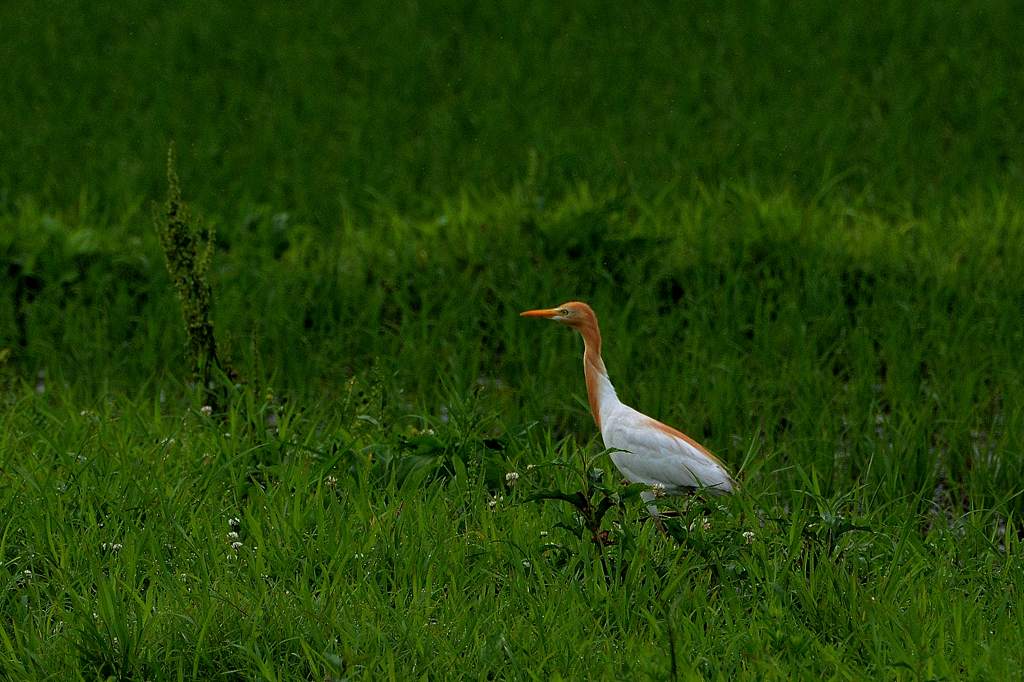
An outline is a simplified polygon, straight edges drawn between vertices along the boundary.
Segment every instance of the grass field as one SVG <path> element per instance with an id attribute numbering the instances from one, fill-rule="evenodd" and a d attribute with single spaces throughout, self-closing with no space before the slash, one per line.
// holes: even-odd
<path id="1" fill-rule="evenodd" d="M 1018 679 L 1024 666 L 1021 482 L 1024 478 L 1024 170 L 1024 58 L 1018 13 L 1009 2 L 947 6 L 893 2 L 876 9 L 721 3 L 573 8 L 528 3 L 501 11 L 470 3 L 283 7 L 141 3 L 109 10 L 92 3 L 0 6 L 0 59 L 11 76 L 0 83 L 0 510 L 1 579 L 0 676 L 7 679 Z M 727 499 L 674 501 L 681 515 L 663 535 L 615 475 L 588 413 L 576 335 L 516 314 L 573 298 L 590 301 L 601 318 L 606 363 L 623 400 L 699 438 L 739 474 L 740 493 Z M 185 198 L 216 232 L 212 276 L 216 333 L 241 378 L 214 411 L 191 383 L 181 313 L 152 221 L 151 204 L 164 199 L 164 155 L 173 139 Z M 602 549 L 569 504 L 537 498 L 554 490 L 611 498 Z"/>

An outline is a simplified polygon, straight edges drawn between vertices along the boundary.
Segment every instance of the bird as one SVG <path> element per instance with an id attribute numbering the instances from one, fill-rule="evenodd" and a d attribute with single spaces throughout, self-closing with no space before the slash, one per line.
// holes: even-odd
<path id="1" fill-rule="evenodd" d="M 570 301 L 554 308 L 530 310 L 520 313 L 521 317 L 549 319 L 574 329 L 582 336 L 584 343 L 583 365 L 589 405 L 598 430 L 614 464 L 629 482 L 650 486 L 641 496 L 653 517 L 660 515 L 654 500 L 662 495 L 678 495 L 698 489 L 722 496 L 734 492 L 736 484 L 723 462 L 696 441 L 680 431 L 642 413 L 622 402 L 611 382 L 601 354 L 602 340 L 596 314 L 588 304 L 578 301 Z"/>

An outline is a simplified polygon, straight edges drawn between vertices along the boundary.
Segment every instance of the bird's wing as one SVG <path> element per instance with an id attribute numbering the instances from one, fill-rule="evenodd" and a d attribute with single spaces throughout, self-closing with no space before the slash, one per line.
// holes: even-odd
<path id="1" fill-rule="evenodd" d="M 606 446 L 623 452 L 612 453 L 613 461 L 630 480 L 654 485 L 659 484 L 668 489 L 706 487 L 719 492 L 731 492 L 734 484 L 723 464 L 711 453 L 683 433 L 629 408 L 617 414 L 606 424 L 602 434 Z"/>

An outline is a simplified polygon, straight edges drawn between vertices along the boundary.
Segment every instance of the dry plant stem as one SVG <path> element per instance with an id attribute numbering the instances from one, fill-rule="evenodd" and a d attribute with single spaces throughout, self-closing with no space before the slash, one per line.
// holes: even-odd
<path id="1" fill-rule="evenodd" d="M 168 148 L 167 165 L 168 195 L 162 211 L 153 218 L 164 253 L 168 270 L 180 300 L 188 341 L 188 348 L 194 381 L 202 387 L 208 404 L 216 408 L 220 397 L 214 379 L 215 368 L 230 377 L 231 371 L 219 357 L 211 316 L 212 292 L 208 277 L 213 251 L 213 230 L 209 227 L 201 234 L 181 197 L 180 185 L 175 168 L 174 144 Z"/>

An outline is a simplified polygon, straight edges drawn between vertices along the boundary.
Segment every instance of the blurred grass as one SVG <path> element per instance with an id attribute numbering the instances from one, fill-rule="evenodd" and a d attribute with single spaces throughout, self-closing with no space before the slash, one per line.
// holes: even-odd
<path id="1" fill-rule="evenodd" d="M 1020 489 L 1024 424 L 1024 203 L 1021 199 L 1021 20 L 1011 2 L 921 6 L 894 2 L 871 8 L 735 3 L 631 6 L 346 5 L 54 4 L 0 6 L 0 57 L 11 77 L 0 82 L 0 441 L 1 577 L 0 675 L 14 678 L 419 678 L 1012 678 L 1021 669 Z M 562 463 L 599 452 L 579 370 L 579 340 L 565 330 L 519 319 L 516 312 L 573 298 L 589 300 L 600 314 L 610 375 L 625 401 L 686 430 L 741 470 L 742 494 L 707 509 L 683 505 L 682 540 L 657 534 L 638 504 L 614 511 L 606 527 L 615 543 L 606 557 L 564 527 L 577 522 L 565 509 L 525 501 L 532 490 L 575 485 Z M 244 378 L 224 412 L 205 416 L 188 382 L 180 313 L 149 218 L 149 202 L 163 197 L 163 163 L 169 139 L 177 140 L 184 198 L 217 229 L 212 279 L 219 338 Z"/>
<path id="2" fill-rule="evenodd" d="M 182 176 L 196 178 L 194 200 L 218 209 L 251 202 L 275 204 L 317 223 L 334 224 L 348 210 L 360 216 L 379 200 L 413 212 L 463 190 L 507 190 L 525 171 L 531 150 L 537 153 L 537 180 L 556 196 L 583 180 L 602 190 L 627 184 L 645 194 L 658 193 L 668 182 L 741 183 L 768 193 L 791 191 L 806 201 L 824 192 L 864 198 L 876 210 L 947 203 L 957 195 L 1022 182 L 1024 51 L 1018 38 L 1024 23 L 1013 2 L 923 5 L 895 0 L 882 6 L 797 5 L 782 3 L 590 3 L 586 7 L 524 2 L 494 8 L 472 3 L 311 3 L 303 6 L 140 2 L 127 7 L 98 3 L 8 4 L 0 12 L 5 31 L 0 56 L 10 76 L 0 86 L 1 186 L 7 206 L 28 194 L 50 205 L 68 206 L 85 190 L 97 205 L 118 210 L 144 196 L 159 196 L 162 178 L 157 162 L 171 138 L 181 145 Z"/>

